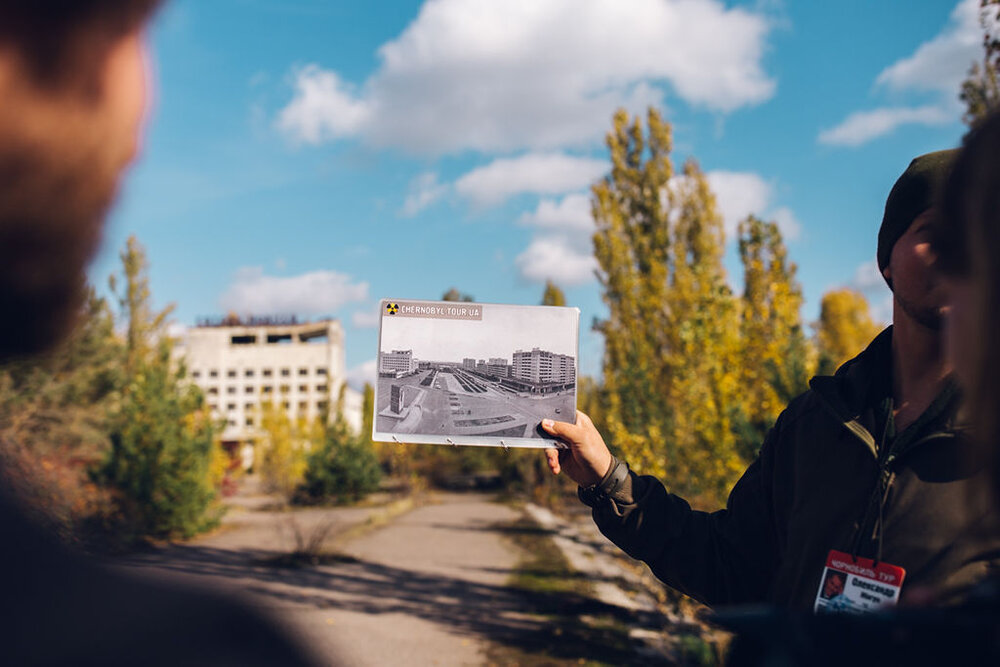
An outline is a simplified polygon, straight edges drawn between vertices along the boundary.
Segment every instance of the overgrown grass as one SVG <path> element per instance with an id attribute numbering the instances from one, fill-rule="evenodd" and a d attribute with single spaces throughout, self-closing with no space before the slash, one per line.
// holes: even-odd
<path id="1" fill-rule="evenodd" d="M 486 654 L 488 664 L 506 665 L 515 664 L 531 667 L 573 665 L 607 665 L 636 664 L 636 656 L 630 645 L 627 627 L 611 608 L 593 599 L 593 587 L 588 579 L 573 570 L 551 538 L 550 532 L 541 528 L 526 517 L 497 527 L 518 550 L 521 556 L 507 584 L 522 592 L 527 599 L 526 607 L 533 608 L 545 624 L 539 631 L 527 635 L 519 645 L 493 645 Z"/>

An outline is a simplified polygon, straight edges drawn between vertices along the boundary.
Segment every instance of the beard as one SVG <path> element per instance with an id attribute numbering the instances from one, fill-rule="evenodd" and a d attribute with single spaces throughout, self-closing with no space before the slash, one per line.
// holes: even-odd
<path id="1" fill-rule="evenodd" d="M 945 315 L 943 306 L 931 306 L 919 305 L 897 293 L 893 296 L 899 304 L 904 313 L 920 325 L 934 332 L 942 332 L 945 324 Z"/>
<path id="2" fill-rule="evenodd" d="M 67 114 L 65 101 L 61 113 L 45 107 L 39 113 L 38 102 L 6 103 L 7 108 L 0 112 L 0 360 L 45 350 L 70 333 L 81 305 L 86 282 L 85 270 L 99 243 L 106 213 L 113 199 L 122 162 L 109 131 L 81 104 Z"/>

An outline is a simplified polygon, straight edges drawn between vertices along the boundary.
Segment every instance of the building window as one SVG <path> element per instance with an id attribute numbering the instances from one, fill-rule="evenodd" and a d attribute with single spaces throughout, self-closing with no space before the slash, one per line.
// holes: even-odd
<path id="1" fill-rule="evenodd" d="M 218 407 L 216 404 L 208 404 L 210 411 L 215 412 L 217 411 Z"/>
<path id="2" fill-rule="evenodd" d="M 232 419 L 228 420 L 228 425 L 232 427 L 235 427 L 236 425 L 236 421 Z"/>
<path id="3" fill-rule="evenodd" d="M 290 375 L 290 369 L 288 368 L 282 368 L 280 372 L 282 377 L 289 377 Z"/>
<path id="4" fill-rule="evenodd" d="M 282 394 L 286 394 L 290 392 L 290 386 L 288 385 L 281 385 L 280 387 L 280 391 Z"/>
<path id="5" fill-rule="evenodd" d="M 302 413 L 306 412 L 308 408 L 308 403 L 305 401 L 300 401 L 298 404 L 298 410 L 301 414 Z"/>
<path id="6" fill-rule="evenodd" d="M 317 411 L 321 412 L 321 413 L 326 411 L 328 405 L 326 401 L 321 401 L 317 402 Z"/>
<path id="7" fill-rule="evenodd" d="M 245 403 L 245 410 L 249 411 L 254 409 L 255 405 L 254 403 Z"/>
<path id="8" fill-rule="evenodd" d="M 308 376 L 309 370 L 308 368 L 302 367 L 303 368 L 299 368 L 298 372 L 299 376 Z"/>
<path id="9" fill-rule="evenodd" d="M 272 369 L 264 369 L 262 373 L 263 377 L 271 377 L 272 375 Z"/>
<path id="10" fill-rule="evenodd" d="M 262 391 L 264 394 L 268 394 L 272 393 L 274 387 L 270 386 L 264 386 L 263 388 L 262 386 Z"/>
<path id="11" fill-rule="evenodd" d="M 256 372 L 252 369 L 246 369 L 244 374 L 246 378 L 247 377 L 250 378 L 254 377 L 255 373 Z"/>
<path id="12" fill-rule="evenodd" d="M 237 372 L 235 369 L 231 369 L 227 371 L 227 377 L 230 378 L 236 378 L 237 376 Z"/>
<path id="13" fill-rule="evenodd" d="M 323 393 L 327 392 L 329 386 L 325 385 L 317 385 L 316 388 L 317 392 Z"/>
<path id="14" fill-rule="evenodd" d="M 197 379 L 201 377 L 201 372 L 198 370 L 194 370 L 192 373 L 192 378 Z"/>
<path id="15" fill-rule="evenodd" d="M 218 395 L 219 391 L 217 387 L 209 387 L 207 391 L 208 395 Z"/>
<path id="16" fill-rule="evenodd" d="M 247 417 L 245 420 L 245 425 L 248 426 L 252 426 L 254 425 L 254 421 L 252 417 Z"/>
<path id="17" fill-rule="evenodd" d="M 218 371 L 213 369 L 209 371 L 209 377 L 214 379 L 218 377 Z"/>
<path id="18" fill-rule="evenodd" d="M 320 367 L 316 369 L 317 376 L 318 375 L 322 375 L 324 376 L 328 374 L 328 369 L 324 367 Z"/>
<path id="19" fill-rule="evenodd" d="M 252 394 L 256 391 L 255 390 L 253 386 L 246 386 L 245 389 L 245 394 Z"/>
<path id="20" fill-rule="evenodd" d="M 227 404 L 227 411 L 232 411 L 236 410 L 236 406 L 237 407 L 235 403 L 231 403 Z"/>
<path id="21" fill-rule="evenodd" d="M 301 393 L 307 393 L 308 391 L 308 385 L 299 385 L 297 390 Z"/>
<path id="22" fill-rule="evenodd" d="M 237 390 L 238 389 L 234 386 L 228 386 L 226 392 L 228 394 L 236 394 Z"/>

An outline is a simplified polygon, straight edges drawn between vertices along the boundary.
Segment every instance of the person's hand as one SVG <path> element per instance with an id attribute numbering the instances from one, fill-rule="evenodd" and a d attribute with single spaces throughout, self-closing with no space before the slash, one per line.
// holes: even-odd
<path id="1" fill-rule="evenodd" d="M 578 485 L 585 487 L 599 483 L 612 465 L 612 456 L 603 439 L 588 416 L 582 412 L 576 411 L 576 425 L 548 419 L 542 420 L 542 428 L 567 444 L 568 448 L 546 450 L 548 464 L 555 475 L 564 470 Z"/>

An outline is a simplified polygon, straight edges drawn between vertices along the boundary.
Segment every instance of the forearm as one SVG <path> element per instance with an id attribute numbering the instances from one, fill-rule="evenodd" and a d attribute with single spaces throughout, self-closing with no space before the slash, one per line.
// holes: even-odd
<path id="1" fill-rule="evenodd" d="M 760 519 L 745 511 L 753 504 L 748 497 L 754 478 L 751 469 L 734 491 L 742 503 L 736 518 L 728 509 L 713 513 L 695 511 L 680 497 L 668 493 L 659 479 L 630 472 L 628 476 L 609 497 L 592 505 L 594 520 L 603 534 L 632 557 L 646 562 L 656 576 L 669 585 L 707 604 L 716 605 L 762 601 L 765 597 L 772 566 L 767 555 L 770 551 L 766 536 L 757 527 Z"/>

